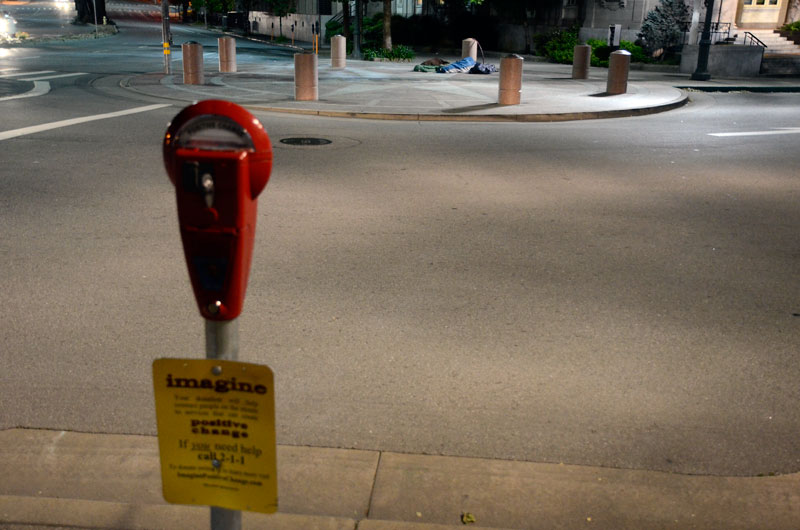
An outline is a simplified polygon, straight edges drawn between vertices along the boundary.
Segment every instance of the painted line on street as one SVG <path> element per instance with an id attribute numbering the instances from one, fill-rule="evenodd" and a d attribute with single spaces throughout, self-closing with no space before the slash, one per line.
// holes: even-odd
<path id="1" fill-rule="evenodd" d="M 48 80 L 67 77 L 71 77 L 76 76 L 85 75 L 87 74 L 79 72 L 77 73 L 70 73 L 51 75 L 37 77 L 27 78 L 20 78 L 21 81 L 39 81 Z"/>
<path id="2" fill-rule="evenodd" d="M 763 131 L 735 132 L 725 133 L 709 133 L 710 136 L 723 137 L 753 136 L 781 135 L 788 134 L 800 134 L 800 128 L 780 128 L 775 130 Z"/>
<path id="3" fill-rule="evenodd" d="M 0 78 L 6 78 L 24 76 L 28 75 L 32 75 L 47 74 L 54 73 L 54 71 L 36 71 L 32 72 L 22 72 L 7 74 L 0 74 Z"/>
<path id="4" fill-rule="evenodd" d="M 76 118 L 27 127 L 8 131 L 0 132 L 0 141 L 46 131 L 89 122 L 134 114 L 145 112 L 171 106 L 170 104 L 154 104 L 120 111 Z"/>
<path id="5" fill-rule="evenodd" d="M 50 90 L 50 84 L 46 81 L 34 81 L 34 87 L 29 91 L 25 93 L 11 96 L 1 97 L 0 101 L 6 101 L 15 99 L 19 99 L 39 96 L 47 94 Z"/>

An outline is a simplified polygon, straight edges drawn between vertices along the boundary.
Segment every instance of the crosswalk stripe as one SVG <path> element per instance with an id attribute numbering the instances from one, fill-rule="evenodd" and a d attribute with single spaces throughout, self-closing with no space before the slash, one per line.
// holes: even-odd
<path id="1" fill-rule="evenodd" d="M 77 73 L 70 73 L 51 75 L 37 77 L 27 78 L 20 78 L 20 80 L 25 81 L 39 81 L 48 80 L 67 77 L 86 75 L 85 73 L 79 72 Z"/>
<path id="2" fill-rule="evenodd" d="M 30 75 L 45 74 L 54 73 L 54 71 L 35 71 L 33 72 L 24 72 L 8 74 L 0 74 L 0 78 L 6 78 L 23 76 Z"/>
<path id="3" fill-rule="evenodd" d="M 150 111 L 170 106 L 170 104 L 154 104 L 120 111 L 76 118 L 64 120 L 33 126 L 7 131 L 0 132 L 0 141 L 27 135 L 83 123 L 112 118 Z"/>

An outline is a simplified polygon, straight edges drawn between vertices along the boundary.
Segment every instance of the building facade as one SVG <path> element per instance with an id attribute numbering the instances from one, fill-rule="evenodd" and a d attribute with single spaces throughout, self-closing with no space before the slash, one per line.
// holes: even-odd
<path id="1" fill-rule="evenodd" d="M 622 25 L 621 39 L 634 41 L 648 12 L 658 6 L 659 0 L 563 0 L 560 10 L 557 3 L 555 16 L 546 17 L 551 24 L 566 27 L 579 20 L 583 20 L 580 35 L 581 40 L 592 38 L 606 39 L 610 25 Z M 774 30 L 787 23 L 800 19 L 800 0 L 714 0 L 712 20 L 715 24 L 715 40 L 735 36 L 739 44 L 743 38 L 745 31 Z M 266 35 L 292 37 L 292 28 L 295 40 L 313 41 L 312 25 L 321 20 L 323 27 L 330 18 L 341 17 L 342 3 L 329 0 L 295 0 L 295 12 L 280 19 L 265 11 L 251 11 L 250 16 L 251 31 Z M 500 36 L 499 47 L 508 50 L 523 50 L 535 33 L 541 32 L 543 28 L 532 25 L 527 28 L 529 34 L 526 40 L 522 24 L 503 24 L 499 29 Z M 393 14 L 407 17 L 435 12 L 436 4 L 443 4 L 443 0 L 392 0 Z M 686 40 L 686 44 L 697 44 L 705 10 L 705 0 L 686 0 L 692 12 L 692 27 Z M 370 2 L 365 0 L 368 16 L 382 11 L 382 2 Z"/>

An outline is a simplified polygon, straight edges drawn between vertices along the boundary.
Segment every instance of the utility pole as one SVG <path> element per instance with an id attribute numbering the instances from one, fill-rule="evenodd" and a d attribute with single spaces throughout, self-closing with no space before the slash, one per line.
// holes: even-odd
<path id="1" fill-rule="evenodd" d="M 164 74 L 171 74 L 170 49 L 171 41 L 171 37 L 169 15 L 169 5 L 168 0 L 161 0 L 162 28 L 162 41 L 164 57 Z"/>
<path id="2" fill-rule="evenodd" d="M 698 52 L 698 60 L 696 70 L 691 76 L 692 80 L 708 81 L 711 77 L 708 69 L 708 65 L 711 43 L 711 35 L 710 31 L 713 14 L 713 10 L 714 0 L 706 0 L 706 14 Z"/>

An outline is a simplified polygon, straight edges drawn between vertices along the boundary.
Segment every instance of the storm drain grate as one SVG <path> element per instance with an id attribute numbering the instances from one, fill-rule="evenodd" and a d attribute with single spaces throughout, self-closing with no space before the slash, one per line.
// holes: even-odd
<path id="1" fill-rule="evenodd" d="M 281 138 L 280 142 L 286 144 L 296 146 L 317 146 L 330 144 L 333 142 L 327 139 L 322 138 L 300 137 Z"/>

